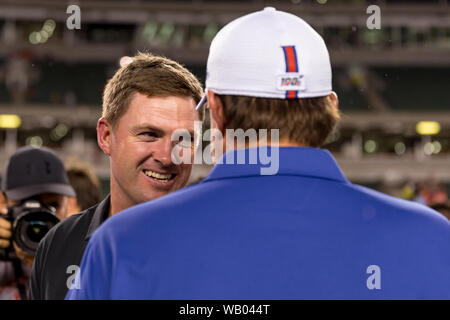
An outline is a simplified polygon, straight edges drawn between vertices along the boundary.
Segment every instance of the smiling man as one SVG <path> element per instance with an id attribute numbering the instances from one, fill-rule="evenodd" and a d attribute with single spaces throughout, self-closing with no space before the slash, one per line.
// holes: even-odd
<path id="1" fill-rule="evenodd" d="M 193 122 L 200 119 L 195 111 L 195 101 L 193 97 L 172 96 L 168 97 L 149 97 L 138 92 L 133 94 L 128 110 L 120 119 L 120 124 L 113 117 L 108 121 L 106 116 L 99 121 L 99 144 L 103 151 L 111 157 L 111 195 L 111 215 L 136 204 L 160 197 L 170 192 L 180 189 L 186 185 L 191 171 L 191 165 L 187 164 L 176 165 L 172 162 L 171 155 L 173 144 L 170 137 L 176 129 L 187 129 L 193 133 Z"/>
<path id="2" fill-rule="evenodd" d="M 77 273 L 85 248 L 92 233 L 109 217 L 125 209 L 137 204 L 158 198 L 185 186 L 189 178 L 192 168 L 190 164 L 175 165 L 172 161 L 171 154 L 174 144 L 171 138 L 175 130 L 188 130 L 193 137 L 194 121 L 199 120 L 204 116 L 194 109 L 203 94 L 199 81 L 187 70 L 177 63 L 166 58 L 142 53 L 133 58 L 132 62 L 118 70 L 105 88 L 103 96 L 103 113 L 98 122 L 97 129 L 98 145 L 110 159 L 110 195 L 99 204 L 67 219 L 52 229 L 40 244 L 32 270 L 31 295 L 33 299 L 64 299 L 68 288 L 79 289 Z M 183 149 L 194 154 L 194 145 Z"/>

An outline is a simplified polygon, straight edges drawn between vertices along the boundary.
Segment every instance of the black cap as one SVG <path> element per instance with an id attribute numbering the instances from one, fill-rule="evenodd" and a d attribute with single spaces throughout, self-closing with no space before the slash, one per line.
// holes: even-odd
<path id="1" fill-rule="evenodd" d="M 70 185 L 63 163 L 57 155 L 48 148 L 22 147 L 15 152 L 9 160 L 4 171 L 1 188 L 8 198 L 18 201 L 22 200 L 44 193 L 52 193 L 74 197 L 76 196 L 74 189 Z"/>

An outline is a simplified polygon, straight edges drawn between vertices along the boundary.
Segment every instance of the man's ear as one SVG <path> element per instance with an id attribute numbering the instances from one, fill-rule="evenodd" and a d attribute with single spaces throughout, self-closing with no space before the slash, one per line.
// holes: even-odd
<path id="1" fill-rule="evenodd" d="M 215 128 L 219 130 L 220 132 L 224 133 L 225 129 L 225 119 L 223 110 L 223 106 L 221 101 L 212 91 L 208 90 L 207 93 L 207 99 L 210 110 L 210 112 L 211 128 Z"/>
<path id="2" fill-rule="evenodd" d="M 112 131 L 112 127 L 107 120 L 103 117 L 98 120 L 97 127 L 97 141 L 99 146 L 103 151 L 106 155 L 110 156 L 111 150 L 111 141 L 113 132 Z"/>
<path id="3" fill-rule="evenodd" d="M 333 105 L 333 108 L 334 106 L 336 110 L 337 109 L 339 108 L 339 100 L 337 95 L 336 92 L 332 91 L 329 96 L 330 99 Z"/>

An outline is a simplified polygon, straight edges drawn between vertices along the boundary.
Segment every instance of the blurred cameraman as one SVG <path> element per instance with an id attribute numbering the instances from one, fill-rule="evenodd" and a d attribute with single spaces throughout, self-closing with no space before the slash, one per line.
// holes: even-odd
<path id="1" fill-rule="evenodd" d="M 67 209 L 66 218 L 92 207 L 102 201 L 103 197 L 100 182 L 91 165 L 85 162 L 76 159 L 72 159 L 66 163 L 66 170 L 69 181 L 76 193 L 77 197 L 70 197 L 68 200 L 68 207 Z"/>
<path id="2" fill-rule="evenodd" d="M 50 149 L 44 148 L 23 147 L 19 149 L 12 155 L 7 164 L 3 175 L 1 188 L 4 199 L 4 205 L 0 207 L 2 216 L 0 222 L 0 299 L 7 300 L 27 299 L 29 295 L 29 284 L 31 269 L 34 258 L 34 252 L 39 241 L 51 227 L 66 216 L 68 197 L 74 197 L 75 193 L 69 182 L 63 163 Z"/>

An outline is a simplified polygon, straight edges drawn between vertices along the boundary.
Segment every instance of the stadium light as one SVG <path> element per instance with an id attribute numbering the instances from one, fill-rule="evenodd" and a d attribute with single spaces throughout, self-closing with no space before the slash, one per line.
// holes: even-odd
<path id="1" fill-rule="evenodd" d="M 441 127 L 439 123 L 435 121 L 421 121 L 417 123 L 416 128 L 417 133 L 421 135 L 434 135 L 440 132 Z"/>
<path id="2" fill-rule="evenodd" d="M 405 153 L 406 149 L 406 147 L 404 143 L 402 142 L 397 142 L 394 147 L 394 150 L 397 155 L 401 155 Z"/>
<path id="3" fill-rule="evenodd" d="M 427 155 L 432 155 L 434 152 L 434 146 L 431 142 L 427 142 L 424 146 L 424 153 Z"/>
<path id="4" fill-rule="evenodd" d="M 45 21 L 43 26 L 40 31 L 34 31 L 29 34 L 29 42 L 34 45 L 41 43 L 42 44 L 46 42 L 52 36 L 56 26 L 56 22 L 51 19 L 49 19 Z"/>
<path id="5" fill-rule="evenodd" d="M 367 140 L 364 145 L 364 150 L 368 153 L 374 153 L 376 152 L 378 147 L 377 143 L 373 140 Z"/>
<path id="6" fill-rule="evenodd" d="M 18 115 L 12 114 L 0 114 L 0 128 L 3 129 L 15 129 L 21 126 L 21 119 Z"/>
<path id="7" fill-rule="evenodd" d="M 123 67 L 127 65 L 133 61 L 133 58 L 128 56 L 124 56 L 120 58 L 119 63 L 120 67 Z"/>
<path id="8" fill-rule="evenodd" d="M 31 136 L 26 139 L 26 145 L 32 146 L 38 148 L 42 146 L 43 144 L 43 139 L 39 136 Z"/>

